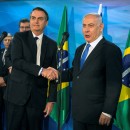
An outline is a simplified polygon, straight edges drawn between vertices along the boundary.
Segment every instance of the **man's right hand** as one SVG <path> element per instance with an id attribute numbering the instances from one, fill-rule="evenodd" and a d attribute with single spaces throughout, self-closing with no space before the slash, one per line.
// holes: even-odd
<path id="1" fill-rule="evenodd" d="M 58 71 L 55 69 L 51 67 L 48 67 L 46 70 L 45 67 L 42 71 L 42 76 L 50 80 L 54 80 L 58 79 Z"/>

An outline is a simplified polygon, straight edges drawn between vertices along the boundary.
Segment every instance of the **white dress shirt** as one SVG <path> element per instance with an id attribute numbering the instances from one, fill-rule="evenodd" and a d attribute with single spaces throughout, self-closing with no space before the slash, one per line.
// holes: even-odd
<path id="1" fill-rule="evenodd" d="M 89 44 L 91 45 L 89 48 L 88 54 L 86 58 L 87 58 L 96 46 L 103 37 L 101 34 L 96 40 L 90 43 L 85 42 L 87 43 L 86 44 L 82 53 L 83 54 L 84 51 L 88 43 Z M 81 54 L 81 58 L 82 56 Z"/>
<path id="2" fill-rule="evenodd" d="M 41 52 L 42 41 L 43 33 L 41 35 L 37 36 L 33 33 L 34 38 L 35 37 L 39 37 L 38 38 L 36 42 L 37 46 L 37 53 L 36 64 L 40 66 L 40 62 Z"/>
<path id="3" fill-rule="evenodd" d="M 41 52 L 41 48 L 42 44 L 43 32 L 41 35 L 37 36 L 32 32 L 34 38 L 37 37 L 38 37 L 38 38 L 36 42 L 37 46 L 37 53 L 36 60 L 36 64 L 40 66 L 40 62 Z M 38 74 L 39 76 L 41 73 L 43 68 L 41 68 Z"/>

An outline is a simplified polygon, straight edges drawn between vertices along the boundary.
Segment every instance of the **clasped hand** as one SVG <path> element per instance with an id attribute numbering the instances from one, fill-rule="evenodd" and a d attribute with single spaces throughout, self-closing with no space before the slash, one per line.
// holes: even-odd
<path id="1" fill-rule="evenodd" d="M 105 125 L 109 126 L 110 124 L 111 118 L 107 116 L 102 113 L 100 116 L 99 121 L 100 126 L 101 125 Z"/>
<path id="2" fill-rule="evenodd" d="M 47 68 L 45 70 L 45 67 L 42 71 L 42 76 L 50 80 L 54 80 L 58 79 L 58 71 L 55 69 L 51 67 L 49 67 Z"/>
<path id="3" fill-rule="evenodd" d="M 0 77 L 0 87 L 2 87 L 6 86 L 6 84 L 3 78 L 4 77 Z"/>

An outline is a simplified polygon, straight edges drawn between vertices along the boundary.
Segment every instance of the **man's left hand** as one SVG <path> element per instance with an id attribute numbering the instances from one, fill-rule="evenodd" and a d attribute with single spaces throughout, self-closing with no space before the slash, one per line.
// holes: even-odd
<path id="1" fill-rule="evenodd" d="M 101 125 L 105 125 L 109 126 L 111 119 L 111 118 L 107 116 L 102 113 L 100 116 L 99 121 L 100 126 Z"/>
<path id="2" fill-rule="evenodd" d="M 6 86 L 6 84 L 3 77 L 0 77 L 0 87 L 2 87 Z"/>
<path id="3" fill-rule="evenodd" d="M 46 117 L 51 113 L 54 103 L 52 102 L 48 102 L 46 105 L 45 110 L 44 108 L 44 113 L 45 113 L 44 117 Z"/>

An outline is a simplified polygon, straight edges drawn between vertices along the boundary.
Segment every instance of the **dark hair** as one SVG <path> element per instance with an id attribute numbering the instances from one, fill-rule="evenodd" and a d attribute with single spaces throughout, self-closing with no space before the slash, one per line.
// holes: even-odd
<path id="1" fill-rule="evenodd" d="M 21 23 L 24 23 L 28 22 L 29 24 L 30 21 L 28 19 L 24 18 L 20 20 L 19 23 L 19 28 Z"/>
<path id="2" fill-rule="evenodd" d="M 40 7 L 37 7 L 33 9 L 31 13 L 31 15 L 33 11 L 36 10 L 44 12 L 46 16 L 46 19 L 48 22 L 49 18 L 47 11 Z"/>

